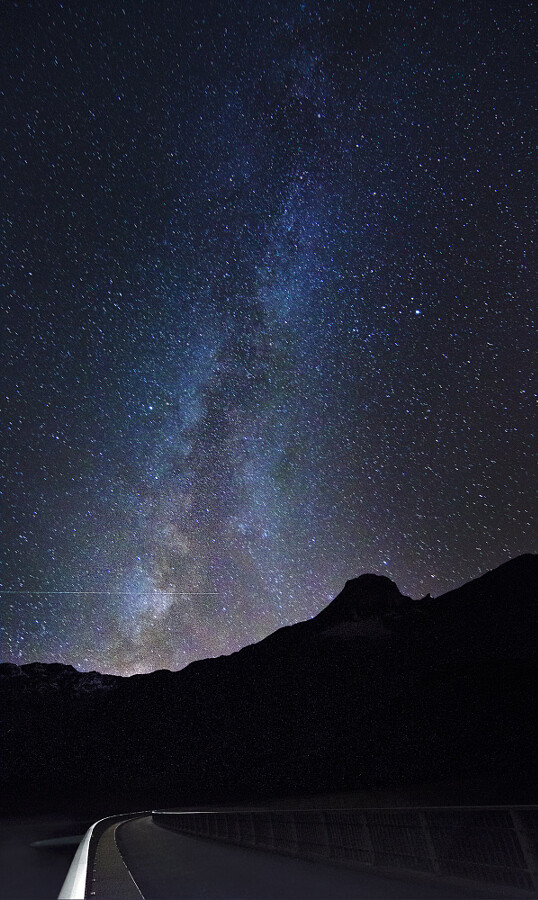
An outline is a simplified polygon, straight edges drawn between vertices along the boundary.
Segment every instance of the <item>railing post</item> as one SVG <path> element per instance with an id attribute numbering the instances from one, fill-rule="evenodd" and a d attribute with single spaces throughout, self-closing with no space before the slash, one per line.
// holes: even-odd
<path id="1" fill-rule="evenodd" d="M 361 813 L 362 823 L 364 831 L 365 841 L 366 845 L 365 850 L 369 858 L 369 865 L 375 865 L 375 850 L 371 835 L 367 812 L 365 811 Z"/>
<path id="2" fill-rule="evenodd" d="M 325 813 L 322 809 L 320 812 L 320 817 L 325 841 L 325 845 L 326 857 L 329 858 L 331 857 L 331 852 L 329 835 L 329 831 Z"/>
<path id="3" fill-rule="evenodd" d="M 432 871 L 435 873 L 439 873 L 440 869 L 438 860 L 431 834 L 426 814 L 424 810 L 417 810 L 418 818 L 423 832 L 428 854 L 432 867 Z"/>
<path id="4" fill-rule="evenodd" d="M 299 841 L 297 828 L 296 815 L 296 811 L 291 811 L 289 822 L 291 834 L 294 842 L 294 850 L 296 854 L 299 850 Z"/>
<path id="5" fill-rule="evenodd" d="M 280 842 L 280 846 L 285 848 L 290 853 L 297 855 L 299 848 L 299 841 L 296 820 L 296 815 L 295 811 L 281 810 L 274 810 L 273 815 L 276 813 L 277 828 L 279 828 Z M 276 849 L 277 845 L 275 838 L 275 823 L 273 819 L 272 825 L 273 827 L 273 845 Z M 284 823 L 278 819 L 284 815 Z"/>
<path id="6" fill-rule="evenodd" d="M 511 808 L 509 811 L 511 816 L 518 841 L 528 870 L 535 889 L 538 889 L 538 862 L 535 856 L 534 850 L 528 836 L 525 826 L 518 810 Z"/>
<path id="7" fill-rule="evenodd" d="M 270 843 L 271 849 L 275 849 L 274 830 L 273 815 L 271 810 L 269 810 L 269 815 L 270 837 Z"/>

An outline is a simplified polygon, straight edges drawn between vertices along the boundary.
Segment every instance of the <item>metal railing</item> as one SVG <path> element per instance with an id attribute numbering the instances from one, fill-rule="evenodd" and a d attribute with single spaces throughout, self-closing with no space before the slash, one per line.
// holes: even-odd
<path id="1" fill-rule="evenodd" d="M 481 886 L 493 885 L 524 892 L 531 896 L 538 890 L 538 807 L 445 807 L 313 810 L 237 810 L 217 812 L 152 812 L 156 824 L 187 834 L 314 859 L 419 873 L 466 881 Z"/>

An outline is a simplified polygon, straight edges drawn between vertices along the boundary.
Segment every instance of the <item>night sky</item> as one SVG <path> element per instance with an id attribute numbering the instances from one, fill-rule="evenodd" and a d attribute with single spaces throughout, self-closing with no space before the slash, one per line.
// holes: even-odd
<path id="1" fill-rule="evenodd" d="M 4 405 L 2 660 L 57 662 L 119 674 L 181 668 L 194 659 L 230 652 L 322 609 L 348 579 L 369 571 L 390 576 L 409 596 L 438 595 L 523 552 L 535 551 L 532 416 L 534 370 L 531 319 L 535 285 L 532 267 L 535 14 L 531 2 L 352 2 L 348 0 L 180 2 L 31 2 L 3 3 L 3 93 L 8 115 L 2 150 L 5 223 L 3 386 Z"/>

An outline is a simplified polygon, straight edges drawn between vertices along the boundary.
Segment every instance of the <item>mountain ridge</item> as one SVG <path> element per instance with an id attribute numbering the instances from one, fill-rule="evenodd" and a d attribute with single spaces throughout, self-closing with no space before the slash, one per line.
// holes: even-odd
<path id="1" fill-rule="evenodd" d="M 258 799 L 277 795 L 363 789 L 439 781 L 485 778 L 484 802 L 504 796 L 538 800 L 534 747 L 538 738 L 538 602 L 538 556 L 524 554 L 439 597 L 411 600 L 387 577 L 365 574 L 348 581 L 341 592 L 316 616 L 281 629 L 229 655 L 195 661 L 180 671 L 163 670 L 128 677 L 82 672 L 59 663 L 0 664 L 4 703 L 2 790 L 8 801 L 30 803 L 32 796 L 81 796 L 91 781 L 93 791 L 123 804 L 134 799 L 154 805 Z M 511 789 L 509 772 L 517 773 L 521 787 Z"/>
<path id="2" fill-rule="evenodd" d="M 190 667 L 213 660 L 220 660 L 240 654 L 252 647 L 256 647 L 289 631 L 294 632 L 298 627 L 303 630 L 322 631 L 325 627 L 349 621 L 355 622 L 378 616 L 409 612 L 423 611 L 425 606 L 430 604 L 430 611 L 441 601 L 459 599 L 462 591 L 487 585 L 493 575 L 497 580 L 500 575 L 508 576 L 512 582 L 515 574 L 519 583 L 527 578 L 530 584 L 538 571 L 538 554 L 525 553 L 513 558 L 457 587 L 435 597 L 428 595 L 415 599 L 401 593 L 395 582 L 386 576 L 366 572 L 346 581 L 344 587 L 329 604 L 309 619 L 281 627 L 258 641 L 227 654 L 195 660 L 180 670 L 157 669 L 150 673 L 135 673 L 131 676 L 122 676 L 92 671 L 84 672 L 67 663 L 44 663 L 37 661 L 22 664 L 0 663 L 0 675 L 8 675 L 8 667 L 28 672 L 31 667 L 39 667 L 51 673 L 62 669 L 83 675 L 98 675 L 104 678 L 137 678 L 164 672 L 178 673 L 187 671 Z"/>

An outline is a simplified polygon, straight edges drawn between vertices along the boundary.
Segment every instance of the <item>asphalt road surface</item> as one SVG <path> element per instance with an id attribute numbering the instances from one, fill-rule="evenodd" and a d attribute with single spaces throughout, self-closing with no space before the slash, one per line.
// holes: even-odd
<path id="1" fill-rule="evenodd" d="M 106 882 L 106 876 L 115 879 L 115 897 L 157 900 L 259 900 L 335 900 L 339 898 L 368 898 L 372 900 L 397 900 L 405 898 L 447 898 L 467 898 L 481 895 L 446 885 L 384 877 L 367 872 L 272 853 L 179 834 L 157 826 L 148 816 L 110 826 L 99 843 L 100 864 L 97 868 L 101 873 L 93 887 L 95 900 L 111 900 L 110 886 Z M 123 862 L 114 859 L 114 842 L 120 850 Z"/>

